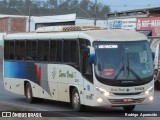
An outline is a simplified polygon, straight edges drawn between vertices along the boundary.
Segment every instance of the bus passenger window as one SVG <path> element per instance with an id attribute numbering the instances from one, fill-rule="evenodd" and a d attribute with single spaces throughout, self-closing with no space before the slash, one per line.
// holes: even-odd
<path id="1" fill-rule="evenodd" d="M 44 41 L 44 50 L 43 61 L 48 61 L 49 59 L 49 41 L 47 40 L 48 41 Z"/>
<path id="2" fill-rule="evenodd" d="M 51 40 L 50 43 L 50 61 L 53 62 L 62 62 L 62 40 Z"/>
<path id="3" fill-rule="evenodd" d="M 4 59 L 10 59 L 10 41 L 4 41 Z"/>
<path id="4" fill-rule="evenodd" d="M 57 53 L 56 62 L 62 62 L 62 41 L 57 41 Z"/>
<path id="5" fill-rule="evenodd" d="M 66 63 L 77 64 L 78 62 L 78 50 L 77 41 L 75 40 L 64 40 L 63 49 L 63 62 Z"/>
<path id="6" fill-rule="evenodd" d="M 56 48 L 57 44 L 56 46 L 57 42 L 52 40 L 50 42 L 50 60 L 51 62 L 55 62 L 56 60 L 56 56 L 57 50 Z"/>
<path id="7" fill-rule="evenodd" d="M 37 41 L 32 41 L 32 57 L 33 61 L 36 61 L 37 59 Z"/>
<path id="8" fill-rule="evenodd" d="M 49 55 L 49 40 L 47 40 L 43 41 L 45 40 L 41 41 L 42 40 L 38 41 L 38 61 L 48 61 Z"/>
<path id="9" fill-rule="evenodd" d="M 31 61 L 36 61 L 37 57 L 37 53 L 36 55 L 37 51 L 37 41 L 33 40 L 35 41 L 26 41 L 26 60 Z"/>
<path id="10" fill-rule="evenodd" d="M 64 40 L 63 45 L 63 62 L 65 62 L 69 63 L 69 61 L 70 55 L 69 57 L 70 51 L 70 41 L 68 40 Z"/>
<path id="11" fill-rule="evenodd" d="M 31 49 L 31 45 L 32 45 L 31 41 L 26 41 L 26 60 L 30 60 L 28 61 L 32 60 L 32 56 L 31 58 L 32 53 L 30 52 L 32 52 Z"/>
<path id="12" fill-rule="evenodd" d="M 25 41 L 15 41 L 15 60 L 24 60 L 24 59 L 25 55 L 24 57 L 25 53 Z"/>
<path id="13" fill-rule="evenodd" d="M 75 41 L 71 41 L 70 44 L 70 62 L 73 63 L 77 64 L 78 62 L 78 49 L 77 42 Z"/>
<path id="14" fill-rule="evenodd" d="M 14 45 L 14 41 L 10 41 L 10 58 L 9 59 L 13 60 L 15 55 L 14 54 L 14 47 L 15 49 Z"/>
<path id="15" fill-rule="evenodd" d="M 20 44 L 20 54 L 19 52 L 20 56 L 20 60 L 25 60 L 25 41 L 20 41 L 19 46 Z"/>

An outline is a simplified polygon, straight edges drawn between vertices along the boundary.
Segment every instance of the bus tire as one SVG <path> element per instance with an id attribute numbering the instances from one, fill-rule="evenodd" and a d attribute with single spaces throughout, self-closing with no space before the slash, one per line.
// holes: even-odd
<path id="1" fill-rule="evenodd" d="M 79 92 L 78 92 L 77 88 L 74 88 L 72 92 L 72 101 L 71 101 L 73 109 L 76 111 L 83 111 L 84 110 L 84 106 L 82 105 L 81 105 Z"/>
<path id="2" fill-rule="evenodd" d="M 29 103 L 34 103 L 35 102 L 35 98 L 33 96 L 32 92 L 32 88 L 29 82 L 28 81 L 25 88 L 26 94 L 26 98 Z"/>
<path id="3" fill-rule="evenodd" d="M 123 109 L 126 111 L 133 111 L 135 107 L 135 105 L 131 105 L 129 106 L 123 106 Z"/>

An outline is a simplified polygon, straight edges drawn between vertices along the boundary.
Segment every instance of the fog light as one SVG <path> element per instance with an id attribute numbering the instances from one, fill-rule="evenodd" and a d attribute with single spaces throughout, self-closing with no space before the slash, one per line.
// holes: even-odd
<path id="1" fill-rule="evenodd" d="M 152 101 L 153 99 L 152 95 L 151 97 L 150 95 L 149 100 Z"/>
<path id="2" fill-rule="evenodd" d="M 102 98 L 98 98 L 97 101 L 98 102 L 102 102 L 103 101 Z"/>
<path id="3" fill-rule="evenodd" d="M 149 93 L 148 89 L 147 91 L 146 89 L 145 94 L 148 95 Z"/>

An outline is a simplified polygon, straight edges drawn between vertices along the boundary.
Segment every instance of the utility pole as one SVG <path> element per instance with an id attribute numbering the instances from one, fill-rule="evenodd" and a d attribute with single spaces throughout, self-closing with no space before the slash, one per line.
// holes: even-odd
<path id="1" fill-rule="evenodd" d="M 29 11 L 28 24 L 28 32 L 30 32 L 30 28 L 31 18 L 31 6 L 29 4 Z"/>
<path id="2" fill-rule="evenodd" d="M 95 4 L 94 15 L 94 25 L 96 26 L 97 13 L 97 0 L 95 0 Z"/>

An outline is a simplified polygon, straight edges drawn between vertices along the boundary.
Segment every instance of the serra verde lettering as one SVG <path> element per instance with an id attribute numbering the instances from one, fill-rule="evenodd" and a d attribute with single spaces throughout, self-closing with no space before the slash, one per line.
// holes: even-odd
<path id="1" fill-rule="evenodd" d="M 76 72 L 68 72 L 70 71 L 62 72 L 60 69 L 59 71 L 59 77 L 71 78 L 75 78 L 76 76 Z"/>

